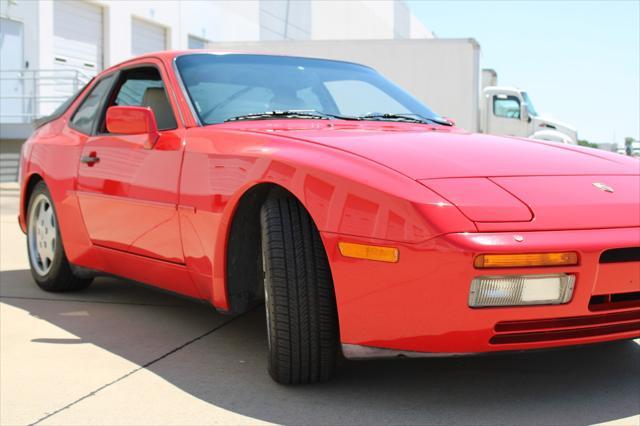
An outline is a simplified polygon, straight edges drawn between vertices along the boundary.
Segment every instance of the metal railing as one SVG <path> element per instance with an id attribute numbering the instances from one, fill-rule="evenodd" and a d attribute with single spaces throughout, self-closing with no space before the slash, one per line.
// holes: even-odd
<path id="1" fill-rule="evenodd" d="M 18 70 L 2 69 L 0 73 L 0 123 L 13 124 L 30 123 L 34 120 L 52 113 L 57 107 L 89 81 L 91 77 L 78 70 L 70 69 L 22 69 Z"/>

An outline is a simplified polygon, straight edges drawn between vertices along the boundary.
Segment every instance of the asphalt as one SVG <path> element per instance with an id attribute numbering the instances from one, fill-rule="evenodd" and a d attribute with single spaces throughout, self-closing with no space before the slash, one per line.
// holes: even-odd
<path id="1" fill-rule="evenodd" d="M 50 294 L 39 290 L 29 276 L 24 237 L 16 223 L 18 191 L 14 184 L 1 184 L 0 197 L 0 425 L 27 424 L 89 425 L 304 424 L 546 424 L 553 425 L 602 423 L 640 425 L 640 341 L 627 341 L 560 350 L 465 358 L 343 362 L 334 380 L 320 385 L 287 387 L 273 383 L 266 372 L 266 349 L 264 315 L 260 308 L 238 317 L 222 316 L 206 305 L 123 280 L 100 277 L 87 291 L 71 294 Z"/>

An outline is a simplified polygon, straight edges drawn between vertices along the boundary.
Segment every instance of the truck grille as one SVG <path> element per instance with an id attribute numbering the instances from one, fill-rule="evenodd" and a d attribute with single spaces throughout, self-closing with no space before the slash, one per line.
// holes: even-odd
<path id="1" fill-rule="evenodd" d="M 490 340 L 490 344 L 508 344 L 552 341 L 608 335 L 636 331 L 640 337 L 640 310 L 620 312 L 594 315 L 535 320 L 507 321 L 498 322 L 493 330 L 497 333 Z"/>

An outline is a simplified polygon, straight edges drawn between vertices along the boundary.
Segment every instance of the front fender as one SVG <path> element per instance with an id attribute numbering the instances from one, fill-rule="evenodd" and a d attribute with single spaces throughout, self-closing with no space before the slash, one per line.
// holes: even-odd
<path id="1" fill-rule="evenodd" d="M 243 193 L 258 184 L 271 183 L 281 186 L 296 196 L 307 209 L 320 231 L 354 235 L 383 240 L 414 243 L 421 242 L 447 232 L 468 232 L 476 230 L 475 226 L 461 214 L 458 208 L 441 196 L 410 178 L 381 164 L 348 152 L 292 138 L 233 131 L 221 131 L 213 138 L 206 137 L 207 131 L 194 129 L 188 137 L 180 189 L 180 205 L 187 204 L 197 209 L 221 213 L 221 220 L 230 217 Z"/>
<path id="2" fill-rule="evenodd" d="M 180 206 L 183 234 L 187 233 L 188 245 L 195 251 L 189 255 L 185 245 L 185 254 L 189 266 L 208 282 L 210 296 L 217 307 L 226 306 L 225 257 L 228 231 L 239 201 L 244 193 L 259 184 L 273 184 L 284 188 L 298 198 L 308 211 L 320 232 L 363 237 L 375 240 L 414 243 L 425 241 L 447 232 L 476 232 L 475 227 L 456 207 L 434 192 L 415 181 L 387 167 L 357 155 L 313 143 L 287 137 L 225 130 L 213 132 L 205 127 L 188 131 L 180 191 Z"/>

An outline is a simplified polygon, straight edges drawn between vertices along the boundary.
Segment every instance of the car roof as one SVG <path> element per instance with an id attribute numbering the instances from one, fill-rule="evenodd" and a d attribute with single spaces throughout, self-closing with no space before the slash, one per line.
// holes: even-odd
<path id="1" fill-rule="evenodd" d="M 243 51 L 221 50 L 195 49 L 191 49 L 187 50 L 172 50 L 152 52 L 137 56 L 111 66 L 101 72 L 101 74 L 108 73 L 126 66 L 132 62 L 136 62 L 145 58 L 154 59 L 159 59 L 165 62 L 169 62 L 179 56 L 186 55 L 201 54 L 224 55 L 230 54 L 245 55 L 272 56 L 288 57 L 292 58 L 309 59 L 313 59 L 352 64 L 370 68 L 366 65 L 353 62 L 333 59 L 312 57 L 293 55 L 287 55 L 274 53 L 254 52 Z"/>

